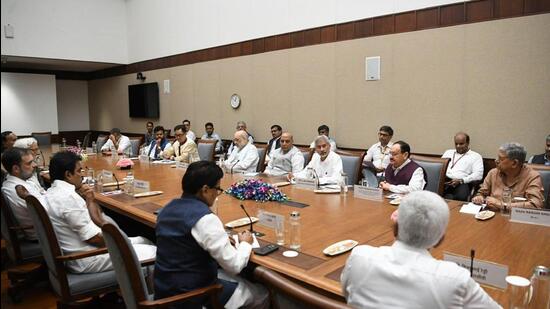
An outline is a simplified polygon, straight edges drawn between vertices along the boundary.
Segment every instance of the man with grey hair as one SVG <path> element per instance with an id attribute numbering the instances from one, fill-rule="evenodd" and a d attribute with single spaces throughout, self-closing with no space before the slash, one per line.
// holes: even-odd
<path id="1" fill-rule="evenodd" d="M 278 176 L 285 175 L 289 173 L 297 173 L 304 169 L 304 157 L 301 151 L 297 147 L 293 145 L 293 136 L 288 132 L 283 132 L 280 137 L 280 148 L 271 151 L 271 160 L 269 160 L 268 165 L 265 171 L 266 174 Z"/>
<path id="2" fill-rule="evenodd" d="M 236 131 L 243 131 L 247 133 L 249 143 L 252 144 L 254 143 L 254 138 L 247 130 L 247 126 L 245 122 L 243 121 L 238 121 L 236 127 Z M 235 146 L 236 145 L 232 142 L 228 148 L 228 155 L 230 155 L 233 151 Z"/>
<path id="3" fill-rule="evenodd" d="M 418 191 L 410 193 L 402 199 L 394 228 L 396 239 L 392 246 L 374 247 L 363 245 L 354 248 L 346 264 L 341 276 L 343 291 L 349 305 L 358 308 L 500 308 L 472 278 L 467 270 L 454 263 L 434 259 L 428 250 L 436 246 L 443 241 L 449 218 L 449 208 L 445 201 L 437 194 L 427 191 Z"/>
<path id="4" fill-rule="evenodd" d="M 257 167 L 259 159 L 258 151 L 254 144 L 249 142 L 248 138 L 248 134 L 244 131 L 237 131 L 234 135 L 233 144 L 234 142 L 235 146 L 228 159 L 225 163 L 225 169 L 231 172 L 237 171 L 246 172 L 256 172 Z"/>
<path id="5" fill-rule="evenodd" d="M 14 148 L 26 149 L 30 150 L 34 158 L 34 161 L 36 164 L 33 174 L 28 180 L 35 183 L 39 187 L 45 188 L 45 184 L 41 181 L 44 177 L 49 183 L 49 174 L 45 173 L 41 167 L 45 166 L 44 158 L 42 157 L 41 152 L 38 145 L 38 141 L 32 137 L 22 138 L 15 141 Z"/>
<path id="6" fill-rule="evenodd" d="M 550 166 L 550 133 L 546 138 L 546 142 L 545 153 L 533 156 L 529 159 L 529 163 L 536 164 L 540 164 L 548 166 Z"/>
<path id="7" fill-rule="evenodd" d="M 113 128 L 110 132 L 109 138 L 106 142 L 101 148 L 101 152 L 115 151 L 120 154 L 127 153 L 131 151 L 131 145 L 130 140 L 128 137 L 121 134 L 121 130 L 118 128 Z"/>
<path id="8" fill-rule="evenodd" d="M 300 172 L 295 174 L 290 173 L 287 178 L 292 179 L 293 177 L 302 178 L 319 177 L 319 184 L 338 184 L 341 178 L 341 175 L 343 171 L 343 164 L 340 156 L 333 151 L 329 138 L 325 135 L 318 135 L 314 142 L 315 146 L 315 152 L 306 168 Z M 309 175 L 312 169 L 316 175 Z"/>
<path id="9" fill-rule="evenodd" d="M 526 156 L 526 152 L 523 146 L 518 143 L 505 143 L 499 148 L 498 157 L 495 161 L 497 167 L 489 171 L 476 196 L 471 200 L 477 204 L 486 203 L 487 207 L 498 210 L 502 208 L 503 204 L 502 199 L 502 194 L 505 188 L 512 189 L 512 197 L 521 197 L 522 201 L 514 199 L 511 204 L 512 207 L 543 208 L 543 188 L 540 174 L 524 164 Z"/>

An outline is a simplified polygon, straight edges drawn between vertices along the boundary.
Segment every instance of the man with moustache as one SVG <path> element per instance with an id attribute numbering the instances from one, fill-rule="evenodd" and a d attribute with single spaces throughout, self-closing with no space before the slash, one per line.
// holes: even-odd
<path id="1" fill-rule="evenodd" d="M 410 158 L 410 148 L 409 144 L 403 141 L 398 141 L 391 147 L 390 154 L 390 163 L 384 172 L 385 180 L 380 183 L 380 188 L 395 193 L 410 193 L 408 192 L 423 190 L 427 182 L 427 177 L 425 172 L 422 167 L 412 160 Z"/>
<path id="2" fill-rule="evenodd" d="M 290 173 L 288 177 L 290 180 L 294 177 L 299 178 L 305 178 L 312 177 L 312 175 L 308 175 L 308 170 L 313 170 L 319 179 L 319 184 L 324 184 L 331 183 L 335 184 L 339 183 L 343 169 L 343 165 L 340 156 L 333 151 L 329 138 L 325 135 L 320 135 L 314 140 L 315 148 L 315 152 L 305 169 L 295 174 Z"/>
<path id="3" fill-rule="evenodd" d="M 304 157 L 301 151 L 293 145 L 293 136 L 287 132 L 283 132 L 280 137 L 280 148 L 274 150 L 271 154 L 271 158 L 265 171 L 266 174 L 276 176 L 285 175 L 289 173 L 297 173 L 303 170 L 304 162 Z"/>
<path id="4" fill-rule="evenodd" d="M 225 167 L 228 171 L 232 172 L 236 171 L 243 172 L 256 172 L 257 167 L 259 160 L 258 150 L 253 143 L 249 142 L 248 135 L 246 131 L 237 131 L 234 135 L 233 143 L 235 146 L 229 157 L 225 162 Z"/>

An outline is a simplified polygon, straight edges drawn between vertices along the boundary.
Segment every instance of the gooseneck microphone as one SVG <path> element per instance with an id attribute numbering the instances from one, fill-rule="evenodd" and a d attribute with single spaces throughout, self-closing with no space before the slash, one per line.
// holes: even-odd
<path id="1" fill-rule="evenodd" d="M 117 178 L 115 173 L 113 173 L 113 176 L 116 182 L 117 188 L 116 190 L 120 190 L 119 182 Z"/>
<path id="2" fill-rule="evenodd" d="M 230 170 L 230 174 L 233 174 L 233 170 L 234 166 L 241 160 L 237 160 L 231 167 Z"/>
<path id="3" fill-rule="evenodd" d="M 245 208 L 243 204 L 240 204 L 240 206 L 243 210 L 249 219 L 250 221 L 250 227 L 249 229 L 251 233 L 254 233 L 253 227 L 253 223 L 251 218 Z"/>
<path id="4" fill-rule="evenodd" d="M 316 180 L 316 189 L 320 189 L 320 180 L 318 174 L 317 174 L 315 169 L 313 168 L 311 168 L 313 172 L 314 176 L 314 177 Z"/>

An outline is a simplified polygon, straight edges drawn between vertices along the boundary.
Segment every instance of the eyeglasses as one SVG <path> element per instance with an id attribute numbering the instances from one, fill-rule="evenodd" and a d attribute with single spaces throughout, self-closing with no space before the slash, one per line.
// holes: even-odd
<path id="1" fill-rule="evenodd" d="M 223 193 L 225 190 L 218 186 L 214 187 L 211 189 L 216 189 L 216 190 L 218 193 L 219 194 Z"/>

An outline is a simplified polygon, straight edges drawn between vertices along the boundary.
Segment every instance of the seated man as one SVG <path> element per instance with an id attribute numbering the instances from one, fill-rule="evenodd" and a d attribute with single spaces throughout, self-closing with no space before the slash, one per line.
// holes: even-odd
<path id="1" fill-rule="evenodd" d="M 5 131 L 1 133 L 2 137 L 2 146 L 1 153 L 3 153 L 8 150 L 12 148 L 13 148 L 14 144 L 17 139 L 17 136 L 11 131 Z"/>
<path id="2" fill-rule="evenodd" d="M 543 208 L 543 188 L 540 174 L 524 164 L 526 156 L 526 152 L 523 146 L 517 143 L 506 143 L 499 148 L 498 157 L 495 161 L 496 165 L 487 175 L 477 194 L 471 201 L 477 204 L 486 203 L 487 207 L 494 209 L 502 209 L 502 194 L 505 188 L 512 189 L 512 197 L 521 197 L 526 199 L 526 201 L 512 201 L 511 206 L 514 207 L 539 208 Z"/>
<path id="3" fill-rule="evenodd" d="M 146 153 L 145 154 L 154 160 L 158 160 L 163 158 L 163 154 L 171 145 L 169 141 L 165 138 L 165 134 L 163 126 L 158 126 L 154 128 L 155 138 L 145 149 Z"/>
<path id="4" fill-rule="evenodd" d="M 410 145 L 403 141 L 399 141 L 393 144 L 390 151 L 390 164 L 386 169 L 384 174 L 385 180 L 379 184 L 382 189 L 396 193 L 408 193 L 414 191 L 423 190 L 427 182 L 427 177 L 424 169 L 408 157 L 410 157 Z"/>
<path id="5" fill-rule="evenodd" d="M 254 138 L 247 130 L 247 126 L 245 122 L 243 121 L 238 121 L 236 126 L 236 130 L 239 131 L 245 131 L 248 135 L 248 139 L 249 143 L 253 144 L 254 142 Z M 233 148 L 235 147 L 234 143 L 232 142 L 228 148 L 228 155 L 229 155 L 233 152 Z"/>
<path id="6" fill-rule="evenodd" d="M 542 164 L 548 166 L 550 166 L 550 133 L 546 138 L 546 142 L 545 153 L 533 156 L 529 159 L 528 163 L 537 164 Z"/>
<path id="7" fill-rule="evenodd" d="M 186 133 L 187 138 L 188 138 L 193 141 L 195 141 L 196 137 L 195 133 L 190 129 L 191 125 L 189 120 L 188 119 L 184 119 L 182 123 L 184 127 L 184 129 Z"/>
<path id="8" fill-rule="evenodd" d="M 154 126 L 153 122 L 149 121 L 146 125 L 147 132 L 144 135 L 144 145 L 149 145 L 154 139 L 154 134 L 153 130 Z"/>
<path id="9" fill-rule="evenodd" d="M 41 186 L 30 180 L 35 170 L 36 166 L 32 152 L 27 149 L 13 148 L 4 152 L 2 156 L 2 162 L 3 166 L 9 173 L 2 185 L 2 191 L 9 206 L 10 206 L 19 225 L 24 226 L 33 226 L 32 220 L 28 211 L 26 202 L 17 195 L 15 188 L 18 184 L 24 186 L 30 194 L 36 197 L 40 202 L 44 204 L 44 200 L 43 196 L 45 192 Z M 36 240 L 37 236 L 34 229 L 24 229 L 23 232 L 26 238 L 32 240 Z"/>
<path id="10" fill-rule="evenodd" d="M 293 145 L 293 137 L 290 133 L 286 132 L 280 136 L 280 148 L 276 149 L 271 152 L 271 159 L 268 163 L 268 165 L 264 172 L 269 175 L 273 175 L 277 176 L 289 174 L 290 173 L 295 174 L 303 170 L 304 166 L 304 157 L 301 151 Z"/>
<path id="11" fill-rule="evenodd" d="M 280 148 L 280 142 L 282 131 L 282 127 L 278 125 L 272 125 L 271 128 L 272 139 L 269 140 L 266 151 L 266 163 L 269 162 L 270 158 L 270 153 L 275 150 Z"/>
<path id="12" fill-rule="evenodd" d="M 470 139 L 468 134 L 460 132 L 455 135 L 454 139 L 455 149 L 448 149 L 442 156 L 442 158 L 450 158 L 446 173 L 446 180 L 444 193 L 444 197 L 448 199 L 467 201 L 470 193 L 470 188 L 468 184 L 474 181 L 480 181 L 483 177 L 483 160 L 480 154 L 469 149 L 469 145 Z"/>
<path id="13" fill-rule="evenodd" d="M 131 152 L 131 146 L 130 139 L 126 136 L 122 135 L 119 128 L 113 128 L 110 132 L 109 138 L 101 148 L 101 152 L 109 152 L 116 151 L 118 154 L 129 153 Z"/>
<path id="14" fill-rule="evenodd" d="M 328 184 L 326 183 L 338 184 L 342 176 L 343 168 L 343 164 L 340 156 L 333 151 L 329 139 L 326 135 L 319 135 L 315 140 L 315 152 L 305 169 L 293 175 L 291 172 L 289 175 L 289 180 L 293 177 L 300 178 L 319 177 L 319 184 Z M 314 171 L 313 175 L 308 175 L 312 169 Z"/>
<path id="15" fill-rule="evenodd" d="M 37 140 L 32 137 L 27 138 L 22 138 L 15 141 L 14 148 L 29 149 L 34 157 L 34 161 L 36 164 L 32 177 L 28 180 L 34 182 L 37 186 L 41 187 L 45 187 L 43 180 L 44 176 L 49 184 L 49 174 L 43 172 L 43 168 L 45 168 L 45 163 L 40 151 Z"/>
<path id="16" fill-rule="evenodd" d="M 379 142 L 372 145 L 367 151 L 362 164 L 364 168 L 363 173 L 364 174 L 369 171 L 373 172 L 376 176 L 382 176 L 384 171 L 390 162 L 390 149 L 393 144 L 390 139 L 393 137 L 393 129 L 389 126 L 383 126 L 379 128 L 378 136 Z"/>
<path id="17" fill-rule="evenodd" d="M 214 125 L 210 122 L 209 122 L 205 124 L 205 131 L 206 133 L 200 138 L 203 140 L 215 140 L 216 142 L 215 149 L 215 153 L 222 153 L 223 151 L 223 143 L 220 137 L 217 133 L 214 133 Z"/>
<path id="18" fill-rule="evenodd" d="M 80 156 L 68 151 L 64 151 L 55 154 L 49 164 L 51 178 L 53 182 L 51 188 L 46 192 L 47 210 L 58 239 L 61 248 L 65 254 L 69 254 L 97 249 L 105 246 L 100 227 L 105 219 L 100 207 L 95 201 L 92 187 L 82 184 L 82 180 Z M 66 262 L 68 269 L 76 273 L 93 273 L 106 271 L 112 269 L 112 264 L 108 253 Z M 142 237 L 129 237 L 139 260 L 155 258 L 156 248 L 150 241 Z"/>
<path id="19" fill-rule="evenodd" d="M 251 308 L 268 307 L 269 300 L 267 291 L 259 285 L 253 284 L 237 275 L 247 266 L 251 253 L 252 236 L 247 229 L 238 233 L 239 243 L 237 247 L 232 247 L 221 220 L 210 210 L 218 195 L 224 191 L 220 187 L 220 179 L 224 176 L 222 171 L 214 162 L 200 161 L 190 164 L 181 180 L 183 193 L 182 198 L 175 199 L 165 206 L 158 216 L 156 227 L 156 236 L 158 248 L 154 275 L 155 298 L 163 298 L 190 291 L 219 282 L 224 287 L 219 296 L 220 303 L 226 308 L 240 308 L 244 306 Z M 204 303 L 202 299 L 197 301 L 184 303 L 191 308 L 200 308 Z"/>
<path id="20" fill-rule="evenodd" d="M 177 140 L 165 151 L 163 153 L 164 158 L 181 162 L 186 163 L 192 163 L 200 160 L 198 151 L 197 146 L 194 141 L 189 138 L 185 133 L 185 127 L 182 125 L 177 125 L 174 129 L 174 134 Z"/>
<path id="21" fill-rule="evenodd" d="M 449 209 L 445 201 L 435 193 L 424 191 L 409 193 L 401 202 L 394 230 L 396 240 L 392 246 L 374 247 L 363 245 L 355 247 L 347 261 L 341 276 L 342 288 L 348 304 L 356 308 L 501 308 L 470 276 L 470 272 L 454 263 L 434 259 L 428 250 L 435 247 L 443 241 L 449 218 Z"/>
<path id="22" fill-rule="evenodd" d="M 318 127 L 318 135 L 324 135 L 328 138 L 330 146 L 332 151 L 336 151 L 337 150 L 336 143 L 333 139 L 329 137 L 329 127 L 326 125 L 322 125 Z M 315 140 L 310 144 L 310 148 L 316 148 L 315 144 Z"/>
<path id="23" fill-rule="evenodd" d="M 235 171 L 250 172 L 256 172 L 259 159 L 258 151 L 254 144 L 250 143 L 246 131 L 237 131 L 234 135 L 233 144 L 234 142 L 235 146 L 232 152 L 229 157 L 225 162 L 225 169 L 231 172 Z"/>

